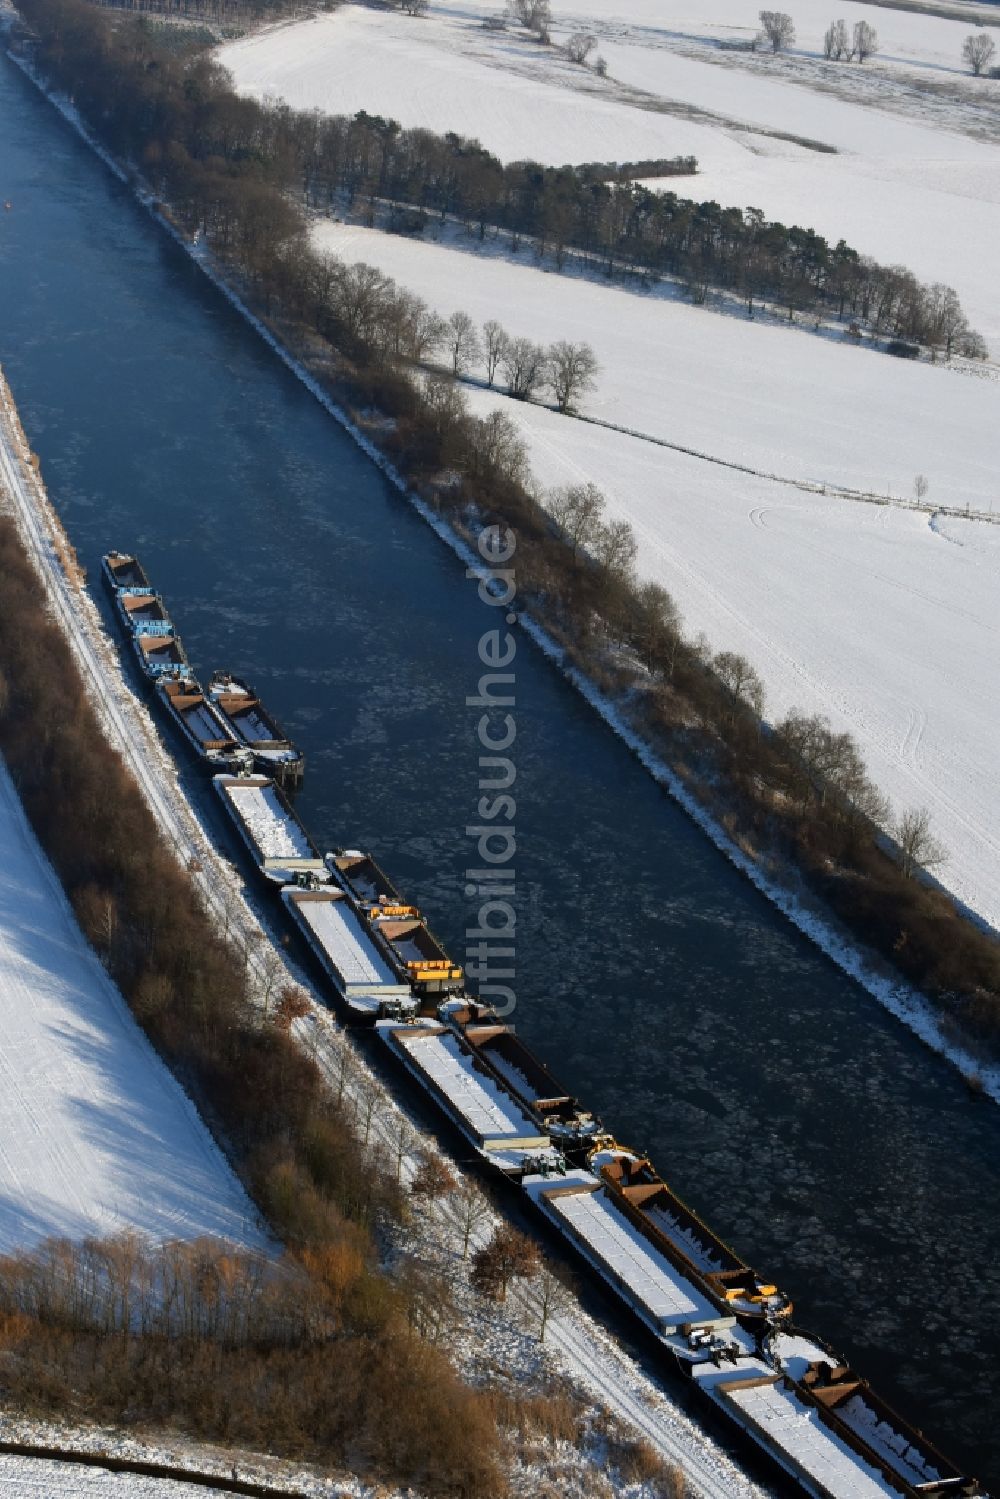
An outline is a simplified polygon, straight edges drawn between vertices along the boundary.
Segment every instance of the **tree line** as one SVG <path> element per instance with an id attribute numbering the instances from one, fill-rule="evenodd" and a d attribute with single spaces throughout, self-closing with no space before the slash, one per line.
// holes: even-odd
<path id="1" fill-rule="evenodd" d="M 854 744 L 820 719 L 790 720 L 776 730 L 764 726 L 759 681 L 741 658 L 716 657 L 686 635 L 669 594 L 637 579 L 635 539 L 626 523 L 605 520 L 600 495 L 539 496 L 516 425 L 504 410 L 473 416 L 460 385 L 446 372 L 420 374 L 412 362 L 431 313 L 420 301 L 369 266 L 348 266 L 311 248 L 303 212 L 286 194 L 287 162 L 271 155 L 286 138 L 280 112 L 234 96 L 210 60 L 158 53 L 154 39 L 75 0 L 24 0 L 23 9 L 34 25 L 38 64 L 71 95 L 92 127 L 126 159 L 138 163 L 183 231 L 202 234 L 242 293 L 342 405 L 392 418 L 378 438 L 389 457 L 456 529 L 492 520 L 517 534 L 519 591 L 565 650 L 595 681 L 628 688 L 643 730 L 670 761 L 698 766 L 701 795 L 740 837 L 796 864 L 833 911 L 970 1033 L 1000 1037 L 1000 953 L 995 942 L 963 920 L 948 897 L 913 878 L 921 859 L 895 860 L 884 849 L 882 809 Z"/>
<path id="2" fill-rule="evenodd" d="M 86 26 L 72 41 L 75 56 L 84 48 L 94 71 L 89 78 L 72 68 L 69 76 L 74 96 L 88 118 L 100 112 L 102 136 L 121 154 L 138 162 L 166 196 L 187 195 L 191 214 L 206 195 L 206 212 L 223 234 L 264 182 L 282 189 L 290 212 L 296 203 L 327 210 L 342 202 L 373 214 L 378 203 L 392 202 L 411 212 L 401 227 L 420 228 L 425 213 L 460 219 L 481 236 L 494 229 L 508 235 L 515 252 L 524 240 L 561 267 L 571 253 L 591 258 L 610 276 L 620 269 L 679 278 L 698 303 L 713 289 L 743 297 L 749 313 L 764 299 L 794 314 L 830 315 L 886 338 L 951 354 L 984 355 L 986 345 L 968 323 L 954 290 L 940 284 L 925 286 L 903 267 L 881 265 L 840 241 L 833 245 L 814 231 L 767 220 L 756 208 L 727 208 L 652 190 L 629 174 L 642 167 L 544 167 L 529 161 L 505 165 L 475 141 L 420 129 L 404 130 L 396 122 L 361 112 L 352 117 L 328 116 L 237 97 L 224 71 L 204 56 L 179 60 L 180 78 L 150 42 L 110 48 Z M 63 44 L 57 36 L 45 40 L 46 66 L 61 77 Z M 289 219 L 271 194 L 267 209 L 282 230 Z M 270 225 L 247 229 L 240 231 L 273 242 Z M 110 98 L 108 69 L 114 74 L 115 96 Z M 690 170 L 690 159 L 680 159 L 677 170 Z"/>

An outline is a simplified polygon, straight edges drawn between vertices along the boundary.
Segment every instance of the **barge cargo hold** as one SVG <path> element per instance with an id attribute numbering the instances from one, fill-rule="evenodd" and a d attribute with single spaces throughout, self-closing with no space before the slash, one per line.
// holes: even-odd
<path id="1" fill-rule="evenodd" d="M 304 770 L 304 756 L 290 740 L 247 683 L 229 673 L 215 672 L 210 680 L 207 695 L 236 741 L 252 754 L 255 767 L 261 772 L 283 783 L 294 783 L 300 781 Z"/>
<path id="2" fill-rule="evenodd" d="M 617 1148 L 598 1150 L 589 1162 L 629 1219 L 643 1228 L 673 1262 L 696 1278 L 714 1301 L 744 1319 L 768 1320 L 789 1317 L 793 1304 L 776 1286 L 766 1283 L 679 1198 L 658 1175 L 648 1160 Z"/>
<path id="3" fill-rule="evenodd" d="M 752 1340 L 738 1329 L 735 1317 L 720 1310 L 698 1285 L 679 1271 L 642 1228 L 629 1221 L 607 1186 L 586 1170 L 574 1169 L 561 1177 L 529 1176 L 522 1183 L 531 1200 L 574 1246 L 582 1256 L 683 1364 L 718 1356 L 734 1362 L 752 1350 Z"/>
<path id="4" fill-rule="evenodd" d="M 177 677 L 187 673 L 189 669 L 186 654 L 180 640 L 172 631 L 139 631 L 132 636 L 132 642 L 142 673 L 154 683 L 161 677 Z"/>
<path id="5" fill-rule="evenodd" d="M 113 551 L 102 556 L 102 576 L 113 593 L 124 587 L 134 587 L 151 589 L 150 580 L 135 555 Z"/>
<path id="6" fill-rule="evenodd" d="M 351 897 L 358 906 L 366 911 L 389 905 L 397 906 L 406 904 L 403 897 L 371 856 L 357 850 L 347 850 L 342 853 L 327 855 L 327 866 L 332 876 Z"/>
<path id="7" fill-rule="evenodd" d="M 380 1021 L 376 1028 L 381 1039 L 434 1098 L 462 1134 L 488 1163 L 508 1175 L 519 1175 L 528 1169 L 539 1169 L 539 1157 L 556 1164 L 549 1139 L 451 1028 L 432 1022 L 401 1025 Z"/>
<path id="8" fill-rule="evenodd" d="M 213 785 L 260 872 L 266 879 L 277 884 L 293 883 L 303 876 L 312 876 L 319 881 L 327 879 L 327 870 L 323 859 L 297 815 L 278 785 L 267 776 L 221 774 L 213 777 Z"/>
<path id="9" fill-rule="evenodd" d="M 461 967 L 453 963 L 438 940 L 433 935 L 415 907 L 402 905 L 380 907 L 368 911 L 372 929 L 383 943 L 394 969 L 421 995 L 454 993 L 461 988 L 464 975 Z"/>
<path id="10" fill-rule="evenodd" d="M 362 917 L 343 891 L 331 887 L 307 888 L 285 886 L 281 892 L 282 898 L 312 951 L 334 984 L 341 999 L 355 1015 L 373 1020 L 383 1014 L 406 1014 L 415 1011 L 416 1003 L 408 984 L 400 983 L 392 968 L 377 946 Z"/>
<path id="11" fill-rule="evenodd" d="M 197 680 L 189 675 L 160 677 L 156 685 L 156 692 L 171 722 L 177 727 L 203 764 L 209 768 L 225 768 L 236 763 L 240 748 L 229 734 L 218 715 L 206 699 Z"/>
<path id="12" fill-rule="evenodd" d="M 818 1412 L 821 1422 L 878 1469 L 895 1490 L 914 1499 L 918 1496 L 975 1495 L 982 1492 L 977 1482 L 948 1459 L 922 1433 L 903 1419 L 850 1367 L 838 1361 L 835 1354 L 805 1334 L 777 1329 L 767 1343 L 767 1357 L 795 1390 L 802 1404 Z"/>
<path id="13" fill-rule="evenodd" d="M 481 1016 L 460 1025 L 461 1035 L 476 1054 L 513 1094 L 540 1128 L 565 1152 L 576 1153 L 590 1148 L 601 1129 L 600 1122 L 561 1087 L 545 1066 L 522 1042 L 512 1026 Z"/>

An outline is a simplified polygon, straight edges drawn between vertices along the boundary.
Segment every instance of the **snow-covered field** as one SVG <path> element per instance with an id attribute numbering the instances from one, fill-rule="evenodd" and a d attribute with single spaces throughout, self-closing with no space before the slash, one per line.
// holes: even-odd
<path id="1" fill-rule="evenodd" d="M 333 223 L 321 223 L 314 232 L 314 242 L 345 259 L 373 263 L 446 315 L 462 307 L 478 324 L 495 317 L 512 333 L 546 343 L 563 338 L 588 340 L 602 367 L 597 390 L 581 404 L 589 415 L 773 475 L 910 497 L 917 472 L 928 477 L 931 498 L 944 505 L 1000 510 L 997 433 L 1000 429 L 1000 382 L 961 376 L 940 366 L 896 360 L 878 352 L 768 322 L 712 313 L 654 292 L 643 293 L 536 268 L 526 251 L 519 262 L 474 254 L 476 240 L 461 236 L 454 247 Z"/>
<path id="2" fill-rule="evenodd" d="M 522 428 L 537 477 L 547 488 L 590 478 L 608 497 L 610 516 L 628 518 L 637 533 L 640 574 L 658 579 L 674 595 L 690 632 L 703 632 L 714 650 L 738 650 L 751 660 L 765 681 L 767 715 L 774 720 L 791 709 L 822 713 L 855 736 L 875 781 L 898 809 L 925 805 L 950 858 L 938 875 L 956 895 L 992 923 L 1000 926 L 1000 799 L 996 798 L 997 716 L 994 694 L 984 685 L 995 679 L 1000 635 L 1000 527 L 842 501 L 743 475 L 534 407 L 477 391 L 471 403 L 481 413 L 501 402 Z"/>
<path id="3" fill-rule="evenodd" d="M 570 64 L 559 50 L 540 48 L 515 30 L 497 34 L 482 30 L 482 16 L 502 8 L 491 0 L 436 0 L 422 22 L 349 4 L 336 14 L 267 31 L 222 48 L 218 54 L 244 92 L 282 97 L 298 107 L 349 114 L 361 109 L 394 117 L 405 125 L 470 134 L 507 161 L 528 156 L 550 163 L 695 154 L 701 174 L 666 184 L 684 195 L 762 209 L 768 217 L 802 223 L 886 262 L 905 264 L 924 280 L 953 283 L 973 324 L 1000 349 L 1000 313 L 990 256 L 980 249 L 1000 240 L 1000 112 L 990 80 L 962 79 L 958 51 L 972 24 L 855 3 L 834 8 L 850 22 L 862 16 L 877 26 L 884 51 L 863 69 L 814 61 L 832 13 L 823 0 L 790 5 L 800 38 L 792 58 L 774 62 L 716 50 L 715 39 L 745 37 L 757 29 L 757 4 L 728 0 L 694 15 L 674 0 L 574 0 L 554 5 L 556 43 L 579 24 L 594 32 L 610 69 L 607 81 Z M 965 112 L 898 84 L 911 77 L 968 94 Z M 763 132 L 789 134 L 832 145 L 838 154 L 823 154 Z M 972 139 L 961 127 L 991 134 L 991 140 Z"/>
<path id="4" fill-rule="evenodd" d="M 181 1089 L 155 1055 L 75 923 L 59 885 L 26 822 L 6 769 L 0 764 L 0 1144 L 0 1253 L 29 1246 L 49 1235 L 105 1234 L 130 1225 L 160 1240 L 209 1234 L 247 1243 L 262 1243 L 254 1210 Z"/>

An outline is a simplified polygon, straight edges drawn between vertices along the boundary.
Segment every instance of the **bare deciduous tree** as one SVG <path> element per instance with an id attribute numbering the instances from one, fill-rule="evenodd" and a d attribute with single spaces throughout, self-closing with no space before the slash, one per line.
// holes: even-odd
<path id="1" fill-rule="evenodd" d="M 913 485 L 915 498 L 918 503 L 924 500 L 929 490 L 929 482 L 924 474 L 917 474 L 914 479 Z"/>
<path id="2" fill-rule="evenodd" d="M 863 20 L 855 23 L 853 30 L 852 56 L 856 56 L 859 62 L 863 64 L 867 57 L 873 55 L 878 51 L 879 43 L 877 30 L 868 22 Z"/>
<path id="3" fill-rule="evenodd" d="M 849 56 L 851 49 L 848 30 L 846 21 L 841 20 L 832 21 L 824 36 L 824 55 L 831 60 L 841 60 Z"/>
<path id="4" fill-rule="evenodd" d="M 444 1159 L 430 1151 L 423 1151 L 410 1184 L 411 1194 L 416 1198 L 426 1201 L 433 1201 L 447 1196 L 456 1190 L 457 1182 L 454 1174 Z"/>
<path id="5" fill-rule="evenodd" d="M 548 349 L 548 384 L 552 391 L 559 410 L 564 413 L 569 412 L 583 394 L 594 388 L 599 367 L 596 356 L 591 346 L 585 343 L 574 344 L 561 339 Z"/>
<path id="6" fill-rule="evenodd" d="M 760 10 L 759 15 L 763 33 L 775 54 L 795 42 L 795 29 L 791 16 L 786 13 L 768 10 Z"/>
<path id="7" fill-rule="evenodd" d="M 586 63 L 587 58 L 596 45 L 596 37 L 584 31 L 575 31 L 568 39 L 566 45 L 567 54 L 571 62 L 582 65 Z"/>
<path id="8" fill-rule="evenodd" d="M 996 44 L 984 29 L 969 35 L 962 44 L 962 58 L 975 76 L 981 76 L 991 65 L 996 54 Z"/>
<path id="9" fill-rule="evenodd" d="M 594 60 L 593 69 L 599 76 L 603 78 L 607 76 L 608 66 L 606 58 L 602 55 L 598 55 Z"/>
<path id="10" fill-rule="evenodd" d="M 489 320 L 483 326 L 483 347 L 488 386 L 492 387 L 507 344 L 509 340 L 509 336 L 500 324 L 494 320 Z"/>
<path id="11" fill-rule="evenodd" d="M 451 359 L 453 375 L 458 376 L 479 360 L 482 354 L 482 350 L 477 330 L 472 318 L 464 311 L 458 310 L 446 321 L 443 339 Z"/>
<path id="12" fill-rule="evenodd" d="M 474 1254 L 471 1275 L 472 1285 L 482 1295 L 501 1302 L 505 1301 L 510 1282 L 516 1278 L 532 1278 L 538 1273 L 540 1266 L 540 1254 L 536 1243 L 510 1224 L 504 1222 L 497 1226 L 488 1244 Z"/>
<path id="13" fill-rule="evenodd" d="M 461 1240 L 463 1261 L 468 1258 L 471 1241 L 477 1228 L 489 1219 L 490 1211 L 489 1203 L 474 1180 L 466 1176 L 461 1179 L 453 1198 L 457 1223 Z"/>
<path id="14" fill-rule="evenodd" d="M 674 641 L 679 637 L 681 625 L 680 614 L 674 601 L 666 589 L 656 582 L 647 582 L 636 592 L 636 608 L 634 626 L 636 642 L 641 655 L 650 664 L 660 659 Z"/>
<path id="15" fill-rule="evenodd" d="M 552 494 L 548 503 L 548 508 L 557 525 L 573 546 L 574 558 L 578 558 L 580 552 L 592 546 L 602 529 L 601 520 L 606 503 L 603 494 L 592 482 L 580 485 L 569 486 Z"/>
<path id="16" fill-rule="evenodd" d="M 925 808 L 906 811 L 892 829 L 900 854 L 902 873 L 910 879 L 918 869 L 927 869 L 945 862 L 948 853 L 931 832 L 930 814 Z"/>
<path id="17" fill-rule="evenodd" d="M 633 577 L 638 548 L 633 529 L 626 519 L 613 520 L 600 528 L 593 545 L 593 552 L 598 563 L 614 579 L 624 582 Z"/>
<path id="18" fill-rule="evenodd" d="M 475 477 L 490 469 L 512 482 L 525 482 L 529 476 L 527 452 L 515 423 L 507 413 L 497 410 L 472 423 L 469 455 L 470 470 Z"/>
<path id="19" fill-rule="evenodd" d="M 537 1275 L 535 1286 L 536 1292 L 535 1304 L 538 1316 L 538 1337 L 540 1342 L 544 1342 L 549 1322 L 552 1318 L 570 1310 L 574 1304 L 573 1290 L 564 1272 L 549 1262 L 543 1261 Z"/>
<path id="20" fill-rule="evenodd" d="M 734 722 L 739 706 L 745 707 L 759 718 L 763 712 L 764 698 L 763 684 L 757 672 L 749 661 L 740 654 L 726 651 L 716 655 L 712 663 L 716 674 L 726 688 L 731 700 L 729 723 Z"/>
<path id="21" fill-rule="evenodd" d="M 510 395 L 516 399 L 527 400 L 546 382 L 548 371 L 548 352 L 544 347 L 525 337 L 508 338 L 501 356 L 501 362 Z"/>
<path id="22" fill-rule="evenodd" d="M 508 13 L 510 17 L 535 34 L 541 39 L 547 41 L 551 20 L 551 9 L 550 0 L 508 0 Z"/>
<path id="23" fill-rule="evenodd" d="M 401 7 L 406 14 L 416 17 L 424 16 L 427 12 L 429 7 L 429 0 L 402 0 L 402 5 Z"/>

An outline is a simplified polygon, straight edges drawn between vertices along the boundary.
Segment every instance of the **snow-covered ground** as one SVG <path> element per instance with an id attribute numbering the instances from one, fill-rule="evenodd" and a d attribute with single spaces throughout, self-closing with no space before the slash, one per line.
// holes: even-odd
<path id="1" fill-rule="evenodd" d="M 130 1225 L 160 1240 L 209 1234 L 244 1243 L 263 1243 L 253 1208 L 185 1095 L 154 1053 L 74 921 L 59 884 L 27 824 L 6 769 L 0 761 L 0 1142 L 0 1253 L 27 1247 L 50 1235 L 106 1234 Z"/>
<path id="2" fill-rule="evenodd" d="M 332 15 L 269 30 L 220 49 L 219 57 L 244 92 L 282 97 L 297 107 L 349 114 L 362 109 L 441 132 L 453 130 L 476 138 L 507 161 L 529 156 L 551 164 L 695 154 L 701 173 L 663 184 L 687 196 L 762 209 L 768 217 L 804 224 L 886 262 L 905 264 L 924 280 L 953 283 L 973 324 L 1000 349 L 1000 312 L 989 255 L 981 250 L 1000 239 L 1000 114 L 990 80 L 962 79 L 958 52 L 973 23 L 851 3 L 835 7 L 837 17 L 869 19 L 883 42 L 879 58 L 861 68 L 815 61 L 832 12 L 823 0 L 790 6 L 799 31 L 793 56 L 775 61 L 716 49 L 717 39 L 745 38 L 757 29 L 757 4 L 726 0 L 695 15 L 675 0 L 572 0 L 554 6 L 556 43 L 578 25 L 593 31 L 609 66 L 608 80 L 569 64 L 562 51 L 539 47 L 517 30 L 484 32 L 481 17 L 502 8 L 491 0 L 436 0 L 422 22 L 349 4 Z M 967 106 L 946 106 L 899 81 L 911 78 L 968 95 Z M 838 154 L 822 154 L 767 132 L 823 142 Z M 970 129 L 991 139 L 971 139 Z"/>
<path id="3" fill-rule="evenodd" d="M 912 497 L 914 475 L 924 473 L 932 500 L 945 505 L 1000 510 L 997 433 L 1000 429 L 1000 381 L 962 377 L 940 366 L 906 361 L 770 322 L 710 313 L 654 291 L 645 293 L 537 268 L 526 251 L 518 261 L 474 253 L 478 240 L 462 235 L 445 245 L 336 223 L 319 223 L 313 242 L 345 259 L 376 265 L 446 315 L 462 307 L 478 324 L 495 317 L 511 333 L 543 342 L 582 338 L 591 344 L 602 367 L 596 391 L 580 404 L 585 414 L 779 477 Z"/>
<path id="4" fill-rule="evenodd" d="M 476 392 L 472 407 L 482 413 L 500 403 L 521 426 L 538 479 L 549 488 L 589 478 L 608 498 L 609 516 L 628 518 L 637 533 L 640 574 L 660 580 L 676 599 L 690 632 L 704 633 L 713 649 L 744 653 L 762 675 L 771 720 L 792 709 L 822 713 L 855 736 L 875 781 L 898 809 L 925 805 L 950 858 L 938 875 L 957 896 L 991 922 L 1000 926 L 1000 804 L 996 795 L 997 714 L 990 683 L 1000 643 L 1000 527 L 844 501 L 753 478 L 492 394 Z"/>

